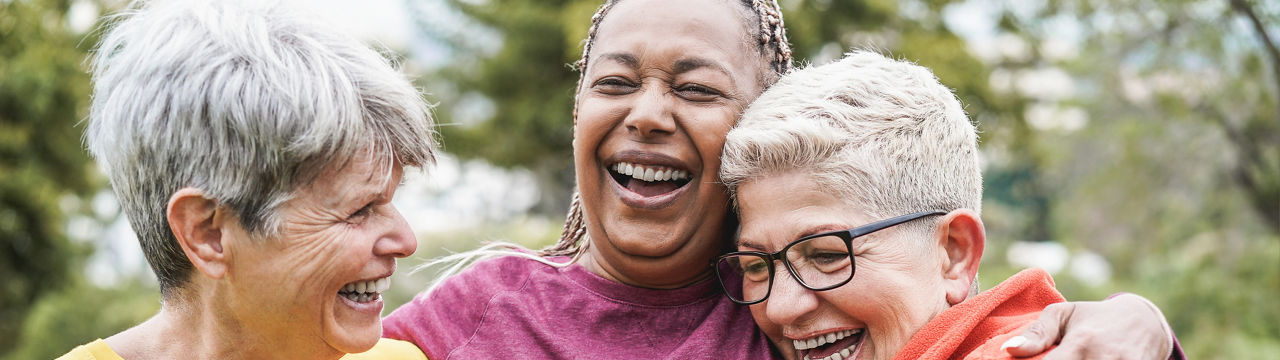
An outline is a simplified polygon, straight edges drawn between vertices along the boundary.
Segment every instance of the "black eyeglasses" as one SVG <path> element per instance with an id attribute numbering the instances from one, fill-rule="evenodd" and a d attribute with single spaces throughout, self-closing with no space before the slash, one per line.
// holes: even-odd
<path id="1" fill-rule="evenodd" d="M 803 237 L 789 244 L 779 251 L 771 254 L 757 251 L 742 251 L 729 253 L 718 257 L 711 263 L 720 285 L 731 300 L 739 304 L 750 305 L 763 301 L 769 296 L 774 278 L 775 261 L 782 261 L 793 278 L 804 287 L 813 291 L 823 291 L 842 286 L 850 281 L 854 273 L 854 263 L 852 249 L 852 239 L 903 223 L 929 216 L 947 214 L 943 211 L 929 211 L 894 217 L 850 229 L 821 233 Z"/>

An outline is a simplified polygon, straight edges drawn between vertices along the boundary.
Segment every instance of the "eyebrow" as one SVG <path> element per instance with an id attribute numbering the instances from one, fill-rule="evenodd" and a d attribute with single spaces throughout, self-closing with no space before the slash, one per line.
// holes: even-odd
<path id="1" fill-rule="evenodd" d="M 764 250 L 764 248 L 758 244 L 755 243 L 750 241 L 746 241 L 739 239 L 738 238 L 735 245 L 741 247 L 748 247 L 761 250 Z"/>
<path id="2" fill-rule="evenodd" d="M 609 53 L 602 54 L 602 59 L 606 59 L 615 61 L 632 68 L 639 68 L 639 62 L 638 58 L 633 55 L 628 53 L 613 52 Z"/>
<path id="3" fill-rule="evenodd" d="M 830 223 L 811 226 L 802 231 L 800 235 L 788 241 L 787 245 L 800 238 L 816 234 L 837 231 L 842 231 L 850 228 L 841 227 L 844 225 L 828 224 Z M 742 240 L 740 236 L 739 239 L 735 241 L 735 245 L 748 247 L 764 251 L 767 249 L 761 245 L 748 240 Z"/>
<path id="4" fill-rule="evenodd" d="M 727 75 L 731 74 L 725 67 L 718 63 L 705 58 L 695 57 L 691 58 L 684 58 L 676 61 L 673 67 L 673 72 L 679 74 L 703 68 L 709 68 Z M 602 59 L 611 60 L 632 68 L 638 68 L 640 63 L 639 59 L 634 54 L 619 52 L 606 53 L 601 55 Z"/>
<path id="5" fill-rule="evenodd" d="M 673 69 L 676 74 L 683 73 L 702 68 L 710 68 L 726 75 L 730 75 L 729 71 L 719 64 L 704 58 L 688 58 L 677 60 Z"/>

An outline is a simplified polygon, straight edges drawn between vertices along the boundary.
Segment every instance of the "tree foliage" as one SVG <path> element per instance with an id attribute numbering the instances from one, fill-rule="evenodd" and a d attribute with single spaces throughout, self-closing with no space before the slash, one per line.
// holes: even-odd
<path id="1" fill-rule="evenodd" d="M 64 233 L 64 210 L 74 210 L 75 198 L 90 191 L 94 184 L 86 156 L 80 144 L 80 129 L 75 125 L 84 116 L 88 93 L 88 76 L 80 65 L 85 53 L 80 37 L 66 29 L 64 17 L 68 1 L 0 1 L 0 278 L 4 279 L 0 292 L 0 349 L 11 349 L 18 337 L 21 324 L 33 304 L 48 292 L 58 289 L 75 276 L 79 258 L 85 253 L 72 244 Z"/>

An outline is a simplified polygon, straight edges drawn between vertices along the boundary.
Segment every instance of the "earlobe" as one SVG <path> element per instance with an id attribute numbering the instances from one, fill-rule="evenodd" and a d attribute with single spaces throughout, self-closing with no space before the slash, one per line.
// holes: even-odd
<path id="1" fill-rule="evenodd" d="M 188 259 L 193 264 L 197 271 L 211 278 L 221 278 L 226 272 L 226 252 L 222 243 L 223 227 L 226 221 L 224 211 L 220 210 L 217 201 L 209 197 L 199 189 L 191 188 L 182 188 L 170 196 L 166 214 L 172 233 Z"/>
<path id="2" fill-rule="evenodd" d="M 985 247 L 985 229 L 978 215 L 970 209 L 959 209 L 946 214 L 939 224 L 940 244 L 945 251 L 945 260 L 943 270 L 943 279 L 945 283 L 947 302 L 954 305 L 970 297 L 973 283 L 977 273 Z"/>

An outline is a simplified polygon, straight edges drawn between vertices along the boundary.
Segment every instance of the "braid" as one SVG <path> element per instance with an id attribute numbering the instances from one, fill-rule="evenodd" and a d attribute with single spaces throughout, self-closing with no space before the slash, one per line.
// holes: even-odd
<path id="1" fill-rule="evenodd" d="M 745 6 L 749 7 L 752 12 L 749 16 L 756 18 L 751 20 L 759 21 L 759 34 L 752 34 L 757 40 L 761 55 L 772 53 L 769 60 L 770 68 L 779 77 L 792 69 L 792 52 L 788 42 L 780 8 L 776 0 L 742 0 Z M 538 251 L 539 256 L 573 256 L 575 261 L 589 245 L 587 229 L 587 221 L 582 206 L 580 193 L 575 190 L 562 233 L 556 244 Z M 583 45 L 582 57 L 573 65 L 580 73 L 575 90 L 573 120 L 575 128 L 578 120 L 578 102 L 581 92 L 591 48 L 595 41 L 599 25 L 608 12 L 619 0 L 606 0 L 592 17 L 586 40 Z M 771 84 L 778 77 L 773 75 L 765 84 Z"/>
<path id="2" fill-rule="evenodd" d="M 750 7 L 754 10 L 760 24 L 759 45 L 762 55 L 773 52 L 773 58 L 770 63 L 772 69 L 778 76 L 786 73 L 792 69 L 792 52 L 787 37 L 782 15 L 777 0 L 750 0 Z"/>
<path id="3" fill-rule="evenodd" d="M 581 194 L 575 190 L 573 196 L 562 233 L 556 244 L 538 251 L 539 255 L 546 256 L 572 256 L 576 259 L 585 249 L 587 245 L 585 240 L 587 231 L 585 218 L 581 203 Z M 581 87 L 585 77 L 585 73 L 591 47 L 594 42 L 599 25 L 609 9 L 615 4 L 618 0 L 607 0 L 590 19 L 592 23 L 588 30 L 588 34 L 583 46 L 582 56 L 574 65 L 580 75 L 575 89 L 574 106 L 572 116 L 575 129 L 578 117 L 578 100 L 581 94 Z"/>
<path id="4" fill-rule="evenodd" d="M 566 218 L 566 222 L 560 238 L 553 246 L 542 249 L 538 253 L 542 256 L 575 256 L 585 249 L 586 244 L 582 240 L 586 238 L 586 226 L 581 205 L 581 197 L 579 193 L 575 191 L 573 195 L 569 211 Z"/>
<path id="5" fill-rule="evenodd" d="M 573 120 L 575 127 L 578 117 L 578 100 L 581 94 L 580 90 L 585 77 L 585 73 L 591 47 L 594 43 L 598 28 L 601 21 L 612 6 L 617 3 L 617 0 L 607 0 L 597 11 L 591 18 L 592 23 L 588 30 L 588 34 L 583 46 L 582 57 L 573 65 L 580 74 L 575 90 L 573 115 Z M 575 192 L 575 199 L 578 197 Z"/>

